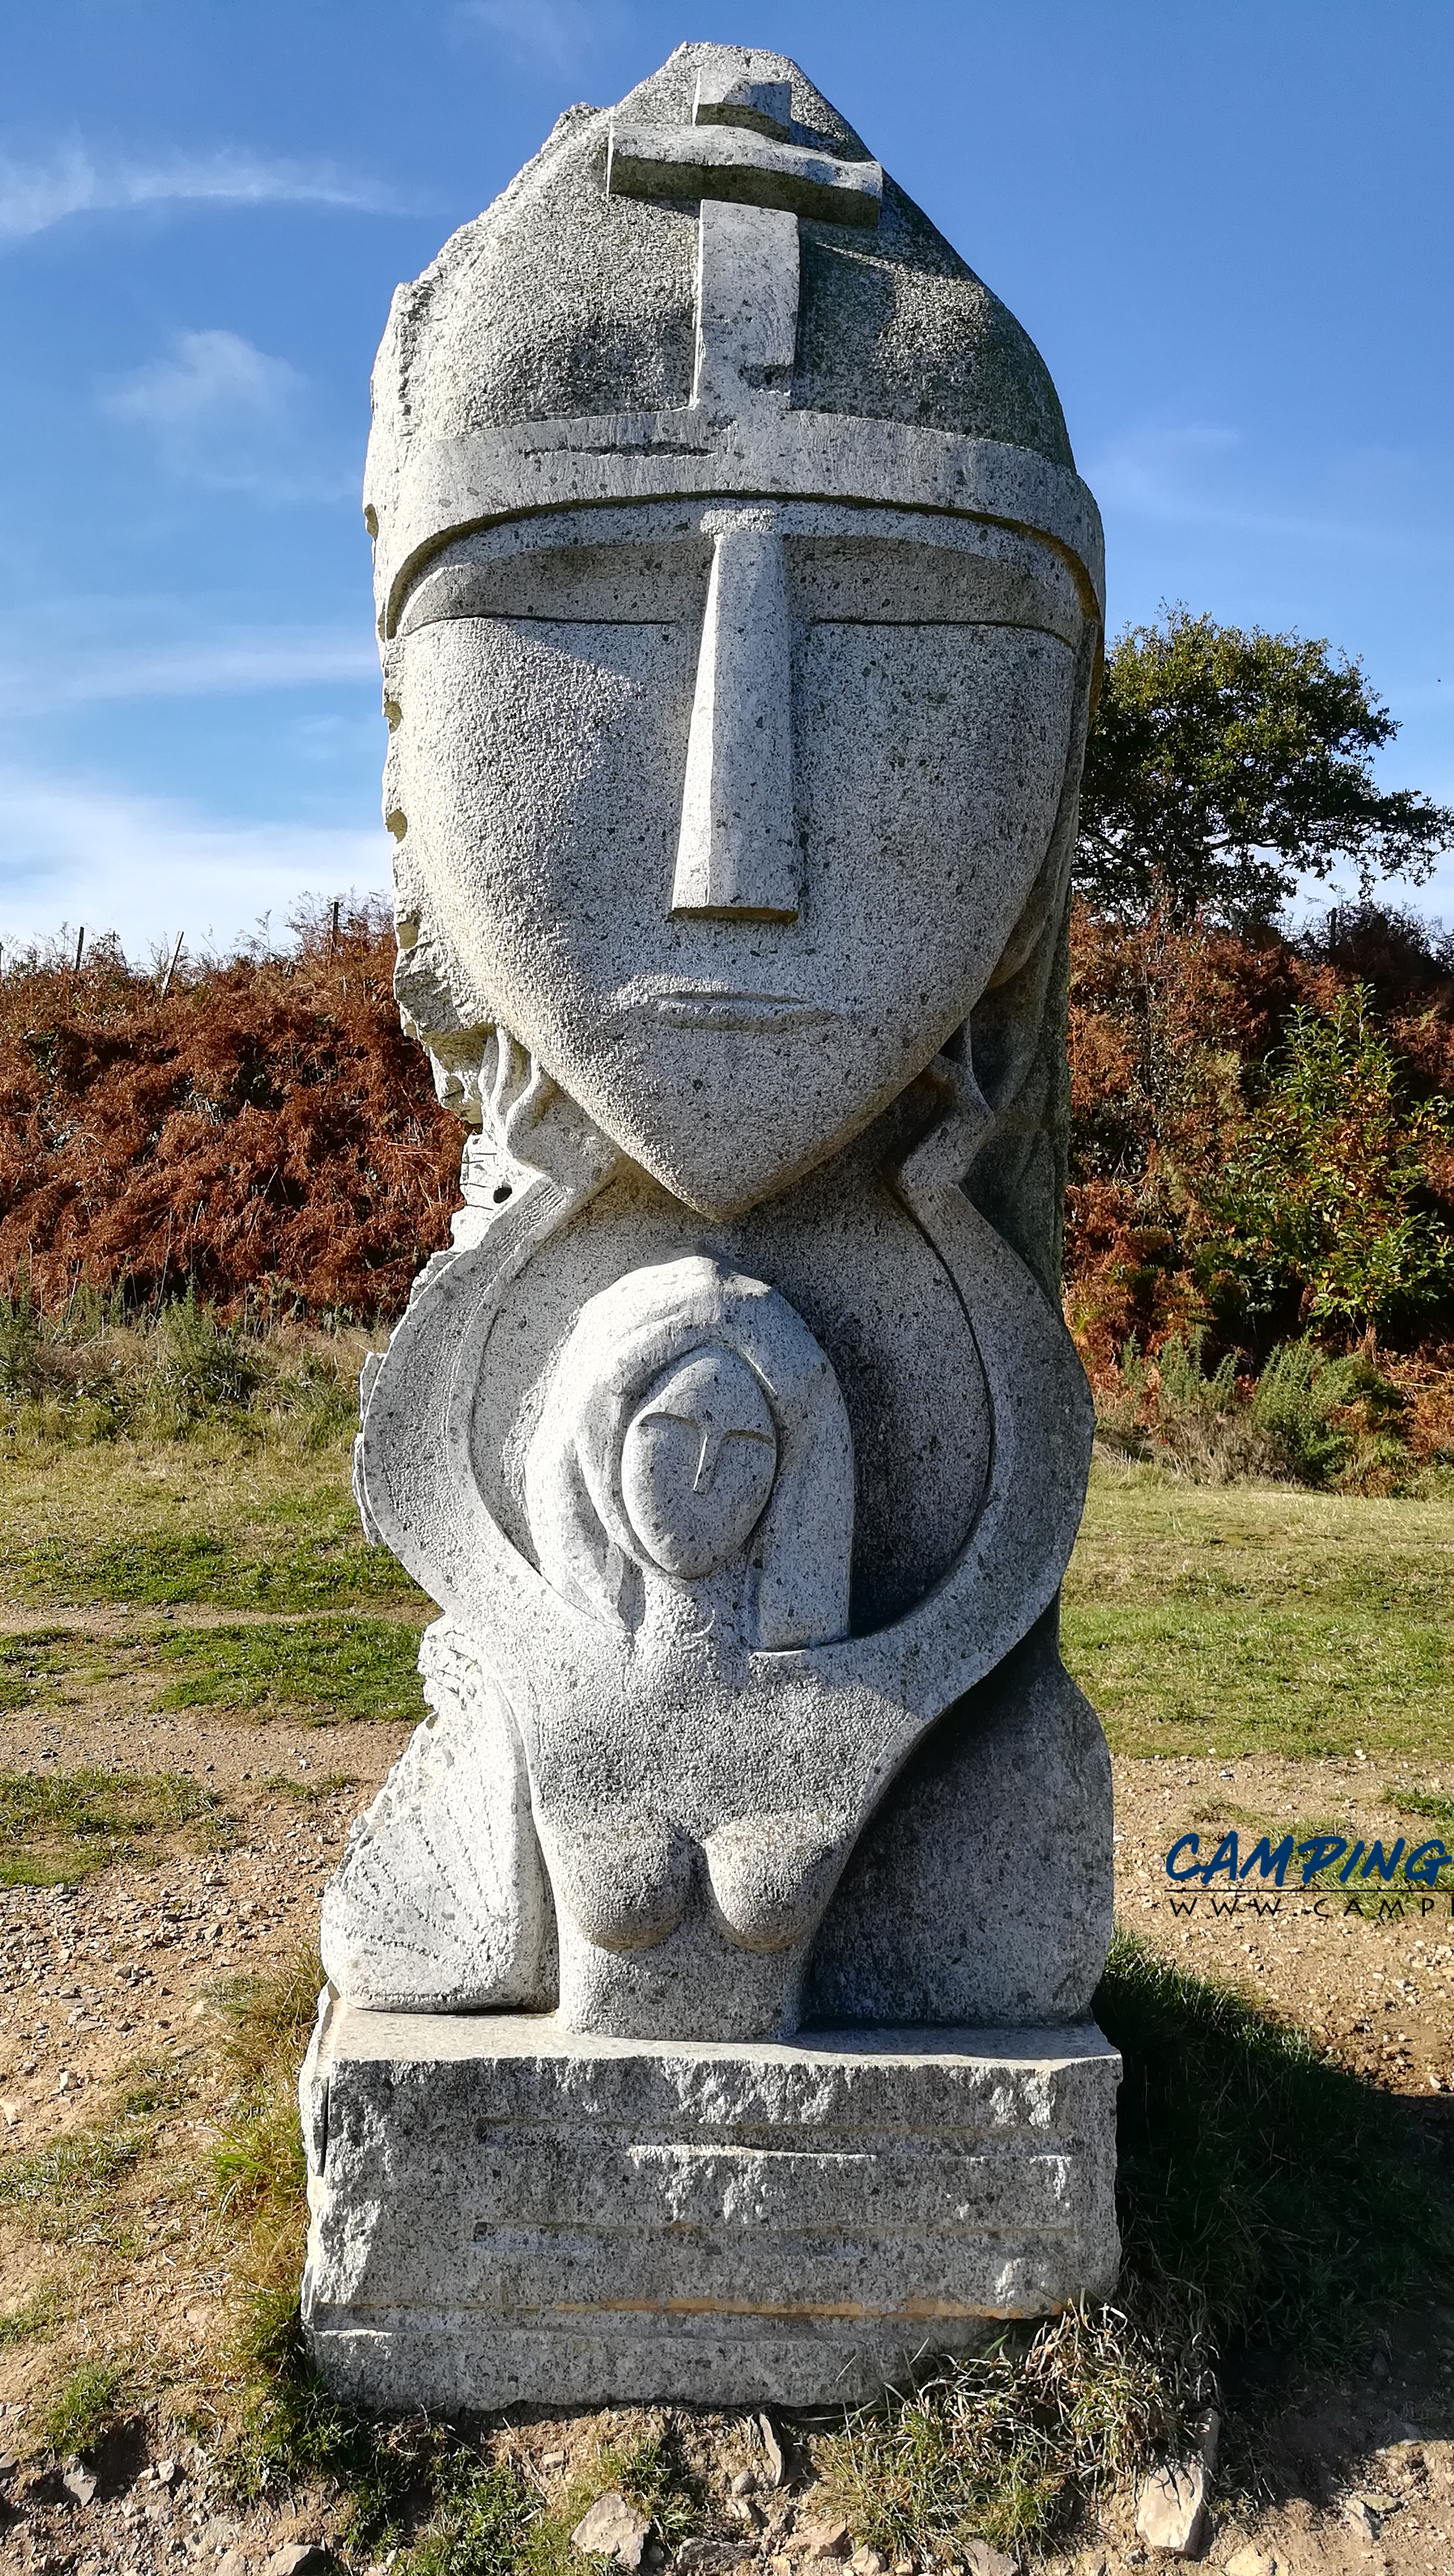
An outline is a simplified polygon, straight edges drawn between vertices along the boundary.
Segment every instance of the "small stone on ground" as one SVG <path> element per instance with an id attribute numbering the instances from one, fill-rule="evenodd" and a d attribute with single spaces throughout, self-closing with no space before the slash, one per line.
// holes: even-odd
<path id="1" fill-rule="evenodd" d="M 610 2556 L 625 2570 L 640 2568 L 651 2519 L 629 2504 L 619 2493 L 610 2493 L 597 2500 L 571 2533 L 571 2545 L 583 2554 Z"/>
<path id="2" fill-rule="evenodd" d="M 1016 2576 L 1015 2562 L 1001 2552 L 985 2542 L 976 2540 L 967 2545 L 964 2555 L 964 2563 L 971 2576 Z"/>
<path id="3" fill-rule="evenodd" d="M 1200 2554 L 1206 2527 L 1207 2471 L 1201 2459 L 1165 2464 L 1146 2478 L 1141 2490 L 1136 2519 L 1137 2534 L 1152 2547 L 1174 2555 L 1194 2558 Z"/>
<path id="4" fill-rule="evenodd" d="M 851 2538 L 848 2524 L 840 2518 L 807 2521 L 799 2526 L 799 2536 L 810 2557 L 831 2558 L 846 2556 Z"/>

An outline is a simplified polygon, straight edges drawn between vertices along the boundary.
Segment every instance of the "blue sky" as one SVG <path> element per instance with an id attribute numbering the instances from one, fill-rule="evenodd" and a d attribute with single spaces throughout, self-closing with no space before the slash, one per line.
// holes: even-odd
<path id="1" fill-rule="evenodd" d="M 280 928 L 299 893 L 382 887 L 388 875 L 376 780 L 383 747 L 359 492 L 370 364 L 393 288 L 498 191 L 571 100 L 612 101 L 686 36 L 768 45 L 793 54 L 1032 332 L 1057 378 L 1078 460 L 1106 515 L 1112 625 L 1152 617 L 1164 596 L 1236 621 L 1300 627 L 1359 655 L 1403 727 L 1381 774 L 1454 801 L 1454 501 L 1451 497 L 1454 8 L 1432 0 L 901 0 L 891 12 L 852 0 L 698 12 L 612 0 L 4 0 L 0 102 L 0 565 L 9 607 L 0 652 L 0 942 L 114 926 L 133 955 L 183 930 L 195 945 Z M 1454 860 L 1420 901 L 1454 920 Z"/>

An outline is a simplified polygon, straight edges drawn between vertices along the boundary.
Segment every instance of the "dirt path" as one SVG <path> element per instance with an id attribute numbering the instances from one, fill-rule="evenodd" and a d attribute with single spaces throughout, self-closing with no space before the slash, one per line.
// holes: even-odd
<path id="1" fill-rule="evenodd" d="M 139 2351 L 200 2425 L 225 2330 L 225 2264 L 193 2179 L 216 2138 L 225 2079 L 207 2045 L 209 1993 L 225 1978 L 267 1969 L 314 1936 L 319 1900 L 350 1826 L 408 1735 L 401 1725 L 156 1718 L 123 1706 L 56 1708 L 48 1714 L 7 1719 L 5 1767 L 191 1769 L 229 1817 L 223 1849 L 167 1850 L 110 1864 L 76 1887 L 0 1889 L 0 2151 L 26 2154 L 114 2119 L 131 2069 L 180 2065 L 182 2089 L 146 2159 L 123 2189 L 125 2227 L 90 2241 L 41 2241 L 9 2211 L 0 2227 L 0 2313 L 54 2292 L 71 2352 Z M 1196 1831 L 1204 1858 L 1234 1829 L 1244 1856 L 1259 1835 L 1317 1823 L 1354 1841 L 1436 1833 L 1387 1802 L 1410 1778 L 1395 1763 L 1240 1761 L 1118 1763 L 1118 1911 L 1124 1924 L 1197 1973 L 1227 1980 L 1314 2029 L 1323 2045 L 1367 2079 L 1407 2096 L 1433 2124 L 1454 2123 L 1454 1933 L 1449 1899 L 1362 1897 L 1361 1914 L 1287 1888 L 1232 1903 L 1230 1893 L 1172 1888 L 1163 1857 L 1178 1836 Z M 1366 2381 L 1334 2398 L 1312 2398 L 1264 2428 L 1265 2505 L 1220 2518 L 1209 2556 L 1221 2567 L 1251 2540 L 1288 2576 L 1443 2576 L 1454 2561 L 1454 2455 L 1437 2350 L 1397 2336 L 1371 2349 Z M 89 2573 L 206 2563 L 250 2576 L 283 2541 L 327 2535 L 323 2503 L 304 2494 L 236 2516 L 208 2492 L 204 2449 L 173 2435 L 181 2465 L 167 2485 L 153 2476 L 140 2435 L 109 2447 L 97 2496 L 83 2506 L 57 2482 L 19 2471 L 18 2515 L 0 2535 L 5 2567 Z M 800 2498 L 744 2529 L 740 2563 L 784 2573 L 801 2562 L 810 2505 Z M 1081 2576 L 1118 2576 L 1146 2560 L 1122 2497 L 1075 2561 Z M 43 2340 L 0 2345 L 0 2406 L 19 2411 L 34 2386 Z M 596 2416 L 521 2432 L 531 2456 L 568 2458 L 601 2428 Z"/>
<path id="2" fill-rule="evenodd" d="M 1413 2100 L 1454 2138 L 1454 1895 L 1409 1887 L 1401 1872 L 1386 1886 L 1376 1871 L 1325 1894 L 1301 1890 L 1296 1859 L 1281 1890 L 1256 1867 L 1234 1894 L 1224 1871 L 1210 1886 L 1168 1878 L 1165 1855 L 1189 1831 L 1199 1834 L 1199 1851 L 1182 1853 L 1176 1866 L 1212 1861 L 1228 1833 L 1237 1831 L 1239 1865 L 1244 1865 L 1264 1833 L 1274 1848 L 1289 1829 L 1337 1833 L 1350 1848 L 1381 1842 L 1386 1860 L 1401 1835 L 1409 1852 L 1441 1834 L 1439 1824 L 1398 1809 L 1400 1787 L 1436 1788 L 1443 1777 L 1391 1761 L 1286 1761 L 1259 1755 L 1236 1763 L 1123 1761 L 1116 1764 L 1118 1919 L 1182 1966 L 1236 1985 L 1305 2027 L 1351 2071 Z"/>

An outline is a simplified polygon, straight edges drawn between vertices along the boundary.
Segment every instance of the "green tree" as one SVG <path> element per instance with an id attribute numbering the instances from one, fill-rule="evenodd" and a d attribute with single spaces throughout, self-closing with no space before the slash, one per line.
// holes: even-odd
<path id="1" fill-rule="evenodd" d="M 1163 610 L 1162 625 L 1127 628 L 1110 647 L 1082 788 L 1077 878 L 1094 905 L 1108 912 L 1141 917 L 1158 908 L 1184 923 L 1200 911 L 1243 923 L 1269 919 L 1305 875 L 1325 879 L 1339 862 L 1355 867 L 1365 896 L 1375 876 L 1427 877 L 1438 854 L 1454 845 L 1454 813 L 1412 790 L 1378 791 L 1370 759 L 1399 729 L 1355 662 L 1333 654 L 1325 641 L 1223 626 L 1178 606 Z"/>
<path id="2" fill-rule="evenodd" d="M 1440 1098 L 1413 1105 L 1404 1098 L 1394 1053 L 1371 1019 L 1371 993 L 1359 984 L 1324 1012 L 1302 1005 L 1293 1012 L 1266 1093 L 1201 1202 L 1206 1233 L 1194 1257 L 1194 1270 L 1213 1307 L 1264 1328 L 1282 1329 L 1292 1318 L 1344 1340 L 1399 1322 L 1425 1322 L 1454 1290 L 1454 1239 L 1426 1203 L 1426 1154 L 1448 1143 L 1450 1105 Z"/>

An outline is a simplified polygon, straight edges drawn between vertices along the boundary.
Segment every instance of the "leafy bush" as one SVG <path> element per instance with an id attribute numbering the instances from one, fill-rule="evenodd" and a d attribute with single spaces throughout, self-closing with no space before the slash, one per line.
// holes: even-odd
<path id="1" fill-rule="evenodd" d="M 1450 1104 L 1432 1101 L 1410 1108 L 1387 1036 L 1373 1026 L 1368 988 L 1358 984 L 1324 1011 L 1296 1006 L 1263 1099 L 1218 1177 L 1209 1176 L 1203 1194 L 1207 1230 L 1193 1267 L 1215 1310 L 1258 1321 L 1296 1311 L 1302 1321 L 1350 1336 L 1431 1317 L 1454 1287 L 1454 1234 L 1424 1201 L 1427 1153 L 1450 1139 Z"/>
<path id="2" fill-rule="evenodd" d="M 183 1298 L 165 1307 L 156 1323 L 148 1397 L 161 1427 L 184 1431 L 214 1411 L 244 1408 L 264 1374 L 238 1329 L 220 1326 L 212 1307 L 199 1304 L 195 1280 L 189 1280 Z"/>
<path id="3" fill-rule="evenodd" d="M 200 1299 L 251 1321 L 345 1315 L 366 1324 L 401 1311 L 413 1272 L 445 1239 L 457 1192 L 461 1130 L 435 1099 L 426 1055 L 402 1033 L 391 984 L 395 939 L 387 907 L 371 901 L 345 912 L 335 941 L 329 905 L 300 912 L 290 953 L 185 961 L 164 999 L 153 974 L 129 967 L 114 945 L 96 944 L 80 971 L 55 952 L 6 961 L 0 997 L 0 1289 L 54 1314 L 83 1282 L 153 1313 L 192 1276 Z"/>
<path id="4" fill-rule="evenodd" d="M 1259 1478 L 1318 1486 L 1403 1459 L 1402 1445 L 1387 1427 L 1401 1408 L 1399 1393 L 1359 1355 L 1329 1358 L 1307 1336 L 1274 1350 L 1255 1381 L 1239 1378 L 1236 1353 L 1227 1353 L 1210 1372 L 1204 1364 L 1204 1328 L 1168 1338 L 1154 1363 L 1144 1360 L 1132 1340 L 1122 1351 L 1119 1386 L 1098 1405 L 1098 1434 L 1106 1445 L 1123 1455 L 1147 1459 L 1199 1483 L 1216 1484 Z M 1360 1405 L 1365 1419 L 1361 1426 L 1352 1416 Z"/>
<path id="5" fill-rule="evenodd" d="M 1180 924 L 1161 913 L 1141 924 L 1098 917 L 1078 903 L 1072 914 L 1070 1000 L 1071 1130 L 1067 1213 L 1066 1314 L 1094 1377 L 1109 1376 L 1128 1337 L 1148 1353 L 1212 1315 L 1251 1372 L 1274 1344 L 1309 1328 L 1333 1351 L 1366 1331 L 1371 1289 L 1380 1344 L 1426 1351 L 1436 1367 L 1454 1333 L 1454 1273 L 1438 1255 L 1454 1229 L 1454 940 L 1414 917 L 1368 904 L 1341 906 L 1293 940 L 1270 929 L 1242 937 L 1202 920 Z M 1423 1406 L 1413 1427 L 1420 1448 L 1443 1436 Z M 1331 1237 L 1341 1261 L 1325 1276 Z M 1320 1198 L 1319 1172 L 1329 1176 L 1332 1197 Z M 1400 1237 L 1400 1215 L 1421 1221 Z"/>
<path id="6" fill-rule="evenodd" d="M 289 1327 L 255 1330 L 222 1318 L 189 1281 L 184 1292 L 151 1314 L 128 1315 L 122 1296 L 77 1291 L 55 1315 L 41 1316 L 26 1294 L 0 1301 L 0 1433 L 36 1445 L 133 1439 L 172 1440 L 217 1427 L 260 1438 L 279 1435 L 296 1452 L 311 1453 L 342 1443 L 357 1425 L 357 1377 L 367 1339 L 362 1333 Z"/>
<path id="7" fill-rule="evenodd" d="M 1265 1441 L 1272 1475 L 1318 1487 L 1338 1476 L 1356 1456 L 1360 1466 L 1396 1463 L 1403 1455 L 1402 1444 L 1391 1432 L 1360 1443 L 1348 1421 L 1333 1418 L 1360 1401 L 1373 1425 L 1393 1423 L 1402 1407 L 1398 1391 L 1359 1355 L 1331 1360 L 1307 1336 L 1274 1350 L 1255 1384 L 1248 1408 L 1249 1426 Z"/>

